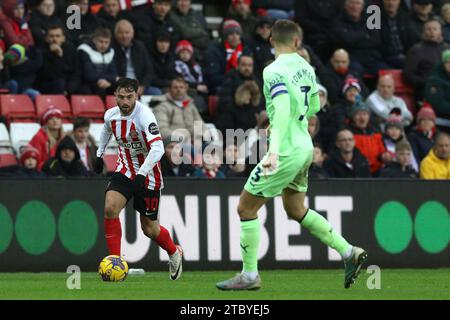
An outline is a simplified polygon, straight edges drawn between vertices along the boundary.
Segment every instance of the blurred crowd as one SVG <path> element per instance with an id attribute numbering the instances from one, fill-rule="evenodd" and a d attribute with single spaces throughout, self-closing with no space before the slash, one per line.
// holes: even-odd
<path id="1" fill-rule="evenodd" d="M 117 79 L 124 76 L 139 79 L 139 96 L 152 95 L 149 107 L 153 108 L 165 143 L 166 153 L 162 161 L 165 176 L 203 177 L 210 179 L 248 176 L 255 164 L 249 160 L 249 154 L 257 154 L 257 161 L 265 154 L 264 129 L 268 127 L 261 70 L 274 60 L 274 51 L 269 42 L 271 27 L 277 19 L 292 19 L 303 29 L 303 38 L 297 52 L 315 68 L 322 108 L 316 116 L 309 120 L 309 130 L 315 146 L 313 163 L 309 172 L 312 178 L 363 178 L 368 177 L 397 178 L 450 179 L 450 10 L 450 0 L 232 0 L 217 4 L 223 19 L 215 34 L 202 13 L 193 9 L 191 0 L 108 0 L 100 1 L 78 0 L 2 0 L 0 15 L 0 93 L 25 94 L 34 99 L 41 94 L 93 94 L 103 96 L 113 94 Z M 20 155 L 20 167 L 0 168 L 1 174 L 39 176 L 90 176 L 94 165 L 95 141 L 89 138 L 89 119 L 75 118 L 73 132 L 62 132 L 62 118 L 56 105 L 42 119 L 42 128 Z M 243 146 L 236 142 L 223 145 L 223 152 L 206 161 L 198 151 L 188 155 L 200 159 L 192 164 L 176 164 L 173 158 L 174 150 L 184 150 L 171 136 L 175 130 L 186 129 L 194 138 L 193 121 L 202 123 L 204 132 L 211 132 L 211 125 L 225 135 L 227 129 L 255 130 L 256 135 L 252 144 Z M 401 87 L 410 88 L 409 99 L 396 94 Z M 365 9 L 376 4 L 381 10 L 379 16 Z M 80 22 L 68 8 L 72 5 L 80 11 Z M 240 149 L 246 150 L 247 159 L 238 162 Z M 202 1 L 203 7 L 213 6 L 212 1 Z M 223 161 L 226 155 L 234 160 L 230 163 Z M 401 71 L 398 78 L 390 70 Z"/>

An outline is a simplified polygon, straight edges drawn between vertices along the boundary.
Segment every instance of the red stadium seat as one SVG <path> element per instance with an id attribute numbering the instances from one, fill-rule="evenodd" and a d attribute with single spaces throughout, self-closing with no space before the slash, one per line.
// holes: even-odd
<path id="1" fill-rule="evenodd" d="M 72 120 L 72 112 L 70 104 L 67 98 L 63 95 L 38 95 L 35 102 L 36 106 L 37 115 L 40 120 L 43 114 L 47 111 L 50 106 L 55 106 L 63 112 L 64 118 L 66 120 Z"/>
<path id="2" fill-rule="evenodd" d="M 107 95 L 105 99 L 105 106 L 107 110 L 116 106 L 117 106 L 117 104 L 116 99 L 114 95 Z"/>
<path id="3" fill-rule="evenodd" d="M 216 115 L 218 104 L 218 96 L 216 95 L 210 95 L 208 98 L 208 111 L 210 116 L 213 117 Z"/>
<path id="4" fill-rule="evenodd" d="M 403 77 L 403 71 L 399 69 L 385 69 L 379 71 L 379 76 L 390 75 L 393 77 L 395 85 L 394 91 L 395 95 L 403 99 L 411 112 L 415 117 L 416 111 L 416 105 L 414 92 L 414 88 L 410 84 L 406 83 Z"/>
<path id="5" fill-rule="evenodd" d="M 403 77 L 403 71 L 400 69 L 385 69 L 379 71 L 379 75 L 380 77 L 388 74 L 392 76 L 394 80 L 395 84 L 395 92 L 398 93 L 408 93 L 412 94 L 414 93 L 414 89 L 410 84 L 406 83 Z"/>
<path id="6" fill-rule="evenodd" d="M 4 167 L 16 165 L 18 164 L 17 158 L 16 158 L 15 154 L 10 153 L 6 153 L 4 154 L 0 154 L 0 167 Z"/>
<path id="7" fill-rule="evenodd" d="M 102 122 L 104 117 L 105 109 L 104 103 L 100 97 L 95 95 L 72 95 L 71 98 L 72 112 L 75 117 L 81 116 L 90 118 L 93 122 Z"/>
<path id="8" fill-rule="evenodd" d="M 7 94 L 5 95 L 0 95 L 0 101 L 1 115 L 6 117 L 8 125 L 11 121 L 20 122 L 33 122 L 37 119 L 35 107 L 30 97 L 22 94 L 18 95 Z"/>
<path id="9" fill-rule="evenodd" d="M 117 154 L 105 154 L 103 158 L 104 161 L 107 169 L 107 172 L 114 172 L 116 168 L 117 162 L 118 157 Z"/>

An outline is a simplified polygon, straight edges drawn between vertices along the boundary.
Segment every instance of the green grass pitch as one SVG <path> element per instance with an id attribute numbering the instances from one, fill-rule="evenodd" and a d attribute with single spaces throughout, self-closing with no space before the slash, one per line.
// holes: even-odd
<path id="1" fill-rule="evenodd" d="M 92 272 L 81 273 L 81 290 L 68 290 L 65 284 L 70 274 L 62 273 L 0 273 L 0 299 L 117 299 L 176 300 L 180 299 L 189 300 L 221 300 L 258 299 L 273 300 L 348 299 L 450 299 L 450 269 L 381 269 L 381 289 L 368 290 L 367 281 L 370 275 L 363 269 L 357 281 L 350 289 L 343 289 L 343 270 L 281 270 L 261 271 L 262 283 L 262 289 L 258 291 L 241 291 L 225 292 L 215 289 L 215 283 L 234 275 L 232 271 L 213 271 L 209 272 L 185 271 L 178 281 L 170 281 L 167 272 L 147 272 L 143 275 L 129 275 L 124 282 L 116 283 L 103 282 L 97 274 Z"/>

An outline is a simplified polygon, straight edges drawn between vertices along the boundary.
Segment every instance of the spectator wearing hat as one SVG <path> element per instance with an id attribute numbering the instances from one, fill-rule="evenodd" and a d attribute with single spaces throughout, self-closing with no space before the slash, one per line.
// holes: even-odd
<path id="1" fill-rule="evenodd" d="M 325 67 L 325 71 L 320 77 L 320 82 L 327 88 L 328 92 L 328 97 L 331 104 L 333 104 L 339 100 L 343 98 L 342 89 L 344 85 L 345 80 L 349 77 L 357 79 L 360 87 L 361 87 L 361 96 L 366 97 L 369 93 L 359 73 L 356 71 L 350 68 L 350 58 L 348 52 L 344 49 L 341 48 L 334 51 L 328 63 Z"/>
<path id="2" fill-rule="evenodd" d="M 56 6 L 54 0 L 38 0 L 33 3 L 32 10 L 30 16 L 29 23 L 31 32 L 34 40 L 37 45 L 45 45 L 46 42 L 45 39 L 47 32 L 49 26 L 59 25 L 63 25 L 63 23 L 59 17 L 55 13 Z"/>
<path id="3" fill-rule="evenodd" d="M 171 19 L 179 34 L 179 38 L 187 40 L 191 43 L 194 48 L 194 56 L 196 60 L 202 62 L 208 45 L 210 41 L 210 36 L 208 31 L 206 19 L 200 14 L 191 8 L 191 0 L 177 0 L 174 7 L 171 12 Z"/>
<path id="4" fill-rule="evenodd" d="M 170 85 L 171 80 L 178 76 L 175 69 L 175 58 L 174 54 L 171 49 L 170 34 L 164 31 L 157 35 L 156 39 L 150 53 L 151 53 L 150 57 L 151 59 L 154 72 L 154 76 L 152 81 L 152 85 L 154 93 L 154 95 L 161 95 L 167 90 Z M 159 89 L 158 93 L 155 89 Z"/>
<path id="5" fill-rule="evenodd" d="M 46 175 L 38 169 L 38 164 L 40 161 L 40 156 L 39 151 L 31 146 L 26 146 L 23 150 L 20 156 L 20 166 L 15 173 L 15 176 L 18 176 L 30 178 L 44 177 Z"/>
<path id="6" fill-rule="evenodd" d="M 428 154 L 434 143 L 435 138 L 437 131 L 435 121 L 436 123 L 436 117 L 435 113 L 429 104 L 425 103 L 423 107 L 419 110 L 416 116 L 416 127 L 409 132 L 408 137 L 408 141 L 410 142 L 413 152 L 414 157 L 413 162 L 413 167 L 418 171 L 418 166 L 423 159 Z"/>
<path id="7" fill-rule="evenodd" d="M 371 176 L 368 162 L 366 158 L 355 146 L 355 141 L 353 133 L 347 129 L 342 129 L 337 132 L 335 148 L 329 153 L 328 157 L 324 162 L 324 168 L 332 178 L 366 178 Z"/>
<path id="8" fill-rule="evenodd" d="M 117 71 L 119 77 L 126 77 L 138 80 L 139 84 L 138 91 L 138 96 L 145 94 L 150 95 L 161 94 L 160 90 L 152 86 L 154 71 L 146 46 L 142 41 L 135 39 L 134 34 L 134 29 L 132 25 L 128 20 L 122 19 L 117 22 L 114 29 L 114 40 L 113 44 L 114 54 L 114 60 Z"/>
<path id="9" fill-rule="evenodd" d="M 450 136 L 446 133 L 439 133 L 436 137 L 433 147 L 425 158 L 421 161 L 420 166 L 420 178 L 425 179 L 450 179 Z"/>
<path id="10" fill-rule="evenodd" d="M 194 49 L 191 43 L 185 39 L 177 43 L 175 51 L 176 58 L 175 63 L 175 69 L 177 73 L 185 79 L 189 87 L 188 93 L 194 100 L 194 102 L 200 113 L 205 113 L 207 110 L 207 100 L 208 88 L 205 83 L 202 68 L 199 63 L 198 64 L 194 58 Z"/>
<path id="11" fill-rule="evenodd" d="M 449 44 L 448 44 L 443 41 L 441 24 L 438 20 L 430 20 L 425 23 L 422 37 L 422 41 L 411 47 L 407 54 L 405 65 L 403 72 L 405 80 L 411 84 L 415 89 L 415 95 L 418 100 L 422 100 L 424 93 L 424 89 L 426 80 L 430 75 L 436 63 L 442 59 L 442 52 L 450 48 Z"/>
<path id="12" fill-rule="evenodd" d="M 331 26 L 336 17 L 342 13 L 343 9 L 342 0 L 303 0 L 294 2 L 295 12 L 295 20 L 301 26 L 305 33 L 305 42 L 309 44 L 315 51 L 322 61 L 327 61 L 332 53 L 330 44 L 333 40 L 331 36 Z"/>
<path id="13" fill-rule="evenodd" d="M 69 136 L 65 136 L 59 143 L 55 152 L 55 156 L 46 161 L 42 169 L 43 172 L 52 177 L 68 177 L 87 176 L 87 171 L 80 158 L 79 151 L 74 141 Z"/>
<path id="14" fill-rule="evenodd" d="M 44 177 L 46 175 L 36 168 L 40 159 L 38 150 L 30 146 L 25 146 L 22 151 L 19 160 L 19 165 L 15 165 L 5 166 L 0 168 L 0 176 L 16 177 L 25 178 L 37 178 Z"/>
<path id="15" fill-rule="evenodd" d="M 253 35 L 256 25 L 256 17 L 251 9 L 251 0 L 232 0 L 227 13 L 225 20 L 229 19 L 237 21 L 241 25 L 242 29 L 242 35 L 247 38 L 250 39 Z"/>
<path id="16" fill-rule="evenodd" d="M 82 84 L 81 88 L 83 94 L 95 94 L 100 95 L 113 94 L 115 83 L 117 79 L 118 75 L 114 59 L 115 52 L 111 45 L 111 33 L 109 29 L 100 26 L 95 32 L 92 41 L 81 45 L 77 48 L 80 62 Z"/>
<path id="17" fill-rule="evenodd" d="M 0 29 L 2 29 L 4 34 L 4 40 L 7 47 L 8 47 L 14 44 L 19 44 L 23 46 L 27 49 L 34 46 L 34 40 L 28 24 L 29 16 L 24 0 L 2 0 L 0 14 Z"/>
<path id="18" fill-rule="evenodd" d="M 412 10 L 410 16 L 410 20 L 416 39 L 420 39 L 424 30 L 424 26 L 427 21 L 433 17 L 433 0 L 411 0 L 412 6 Z"/>
<path id="19" fill-rule="evenodd" d="M 0 92 L 4 93 L 17 94 L 18 90 L 18 85 L 17 81 L 10 79 L 10 73 L 8 65 L 5 63 L 5 59 L 4 54 L 6 50 L 5 44 L 3 40 L 0 39 Z"/>
<path id="20" fill-rule="evenodd" d="M 66 41 L 64 30 L 62 25 L 48 25 L 45 37 L 45 45 L 42 46 L 43 58 L 43 64 L 39 71 L 36 85 L 40 92 L 47 94 L 63 94 L 67 95 L 77 93 L 80 85 L 81 78 L 79 58 L 76 49 L 71 42 Z"/>
<path id="21" fill-rule="evenodd" d="M 156 40 L 160 33 L 166 33 L 168 34 L 172 52 L 174 49 L 176 44 L 180 39 L 178 30 L 172 21 L 171 16 L 172 0 L 154 0 L 152 6 L 144 5 L 131 11 L 124 11 L 125 16 L 124 17 L 132 23 L 135 29 L 136 34 L 136 38 L 144 42 L 148 47 L 151 50 L 152 45 Z"/>
<path id="22" fill-rule="evenodd" d="M 273 21 L 274 20 L 267 16 L 257 17 L 255 29 L 251 41 L 251 49 L 254 54 L 254 62 L 255 74 L 262 81 L 262 73 L 264 68 L 268 65 L 275 60 L 274 50 L 269 40 L 270 38 Z"/>
<path id="23" fill-rule="evenodd" d="M 94 170 L 97 161 L 103 161 L 103 158 L 97 158 L 96 154 L 97 148 L 94 137 L 89 134 L 90 122 L 88 118 L 83 117 L 79 117 L 74 120 L 73 125 L 73 131 L 67 133 L 67 136 L 71 137 L 77 146 L 80 158 L 85 167 L 88 172 L 92 175 L 94 174 Z M 106 166 L 102 166 L 104 169 L 104 174 L 106 174 L 107 170 Z"/>
<path id="24" fill-rule="evenodd" d="M 450 132 L 450 50 L 446 49 L 442 54 L 441 62 L 438 63 L 432 72 L 426 83 L 425 92 L 425 98 L 432 106 L 437 116 L 436 123 L 441 131 Z"/>
<path id="25" fill-rule="evenodd" d="M 368 160 L 370 167 L 370 171 L 372 175 L 376 175 L 377 171 L 392 160 L 392 155 L 386 150 L 381 133 L 377 132 L 370 123 L 370 109 L 363 101 L 357 101 L 352 107 L 350 114 L 351 123 L 349 127 L 354 136 L 356 146 L 359 150 Z"/>
<path id="26" fill-rule="evenodd" d="M 330 116 L 334 124 L 332 126 L 335 132 L 341 128 L 349 123 L 349 114 L 353 105 L 358 101 L 362 100 L 361 93 L 362 89 L 361 84 L 358 79 L 353 77 L 349 75 L 345 80 L 341 89 L 341 93 L 342 97 L 332 106 Z"/>
<path id="27" fill-rule="evenodd" d="M 225 79 L 225 75 L 230 71 L 237 68 L 239 56 L 243 54 L 251 54 L 251 49 L 249 45 L 241 39 L 242 33 L 242 29 L 239 23 L 234 20 L 227 20 L 223 23 L 222 30 L 223 40 L 220 42 L 211 43 L 207 49 L 206 58 L 206 64 L 205 75 L 208 87 L 211 94 L 216 94 L 219 88 L 223 83 Z"/>
<path id="28" fill-rule="evenodd" d="M 62 111 L 55 107 L 50 107 L 43 115 L 41 121 L 42 126 L 40 129 L 30 141 L 29 145 L 37 149 L 40 156 L 38 167 L 39 171 L 43 165 L 49 158 L 54 156 L 56 151 L 57 145 L 59 142 L 65 135 L 62 125 L 62 121 L 63 115 Z"/>
<path id="29" fill-rule="evenodd" d="M 410 179 L 414 179 L 418 178 L 418 174 L 416 170 L 412 166 L 412 151 L 411 147 L 407 141 L 400 141 L 395 146 L 395 160 L 390 163 L 384 168 L 381 169 L 378 176 L 381 178 Z"/>
<path id="30" fill-rule="evenodd" d="M 400 10 L 401 0 L 392 0 L 388 1 L 382 1 L 381 28 L 380 27 L 381 38 L 384 50 L 384 58 L 391 68 L 403 69 L 407 50 L 415 44 L 420 39 L 416 34 L 409 16 L 406 12 Z"/>
<path id="31" fill-rule="evenodd" d="M 165 153 L 161 159 L 161 163 L 162 173 L 164 177 L 189 177 L 194 175 L 195 167 L 191 163 L 191 157 L 187 155 L 183 151 L 182 144 L 177 141 L 173 141 L 170 137 L 166 137 L 163 141 L 165 149 Z"/>
<path id="32" fill-rule="evenodd" d="M 389 67 L 383 60 L 382 44 L 380 31 L 376 29 L 369 29 L 366 24 L 366 19 L 364 15 L 364 0 L 346 0 L 344 6 L 344 13 L 333 22 L 332 27 L 332 34 L 336 47 L 344 48 L 350 53 L 352 69 L 358 71 L 360 75 L 368 74 L 377 75 L 380 69 L 388 69 Z"/>
<path id="33" fill-rule="evenodd" d="M 412 113 L 410 112 L 403 99 L 398 97 L 394 96 L 395 83 L 393 77 L 390 75 L 381 76 L 378 80 L 377 89 L 373 93 L 369 95 L 366 102 L 373 113 L 375 115 L 379 118 L 380 122 L 384 123 L 389 118 L 391 114 L 394 109 L 398 112 L 402 120 L 404 126 L 409 126 L 413 119 Z"/>
<path id="34" fill-rule="evenodd" d="M 391 153 L 393 159 L 395 159 L 396 153 L 396 144 L 403 142 L 408 142 L 405 134 L 401 116 L 394 114 L 392 114 L 387 120 L 384 127 L 383 142 L 386 148 L 387 152 Z"/>
<path id="35" fill-rule="evenodd" d="M 219 92 L 218 109 L 217 116 L 215 120 L 216 127 L 225 135 L 227 129 L 239 129 L 246 130 L 253 128 L 257 125 L 257 115 L 263 111 L 262 91 L 259 81 L 254 74 L 254 62 L 251 56 L 243 54 L 239 58 L 238 66 L 236 70 L 232 70 L 226 75 L 224 83 Z"/>

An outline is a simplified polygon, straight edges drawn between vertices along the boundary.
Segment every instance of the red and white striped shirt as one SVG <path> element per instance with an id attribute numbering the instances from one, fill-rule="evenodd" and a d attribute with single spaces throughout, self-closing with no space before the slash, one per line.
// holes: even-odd
<path id="1" fill-rule="evenodd" d="M 137 101 L 135 107 L 131 114 L 127 116 L 122 115 L 118 106 L 117 106 L 106 111 L 104 117 L 104 126 L 101 135 L 100 144 L 97 153 L 97 157 L 102 157 L 106 147 L 113 134 L 118 144 L 118 157 L 116 169 L 115 171 L 121 173 L 133 181 L 137 174 L 146 175 L 146 187 L 152 190 L 159 190 L 163 188 L 163 182 L 161 166 L 159 161 L 164 153 L 164 148 L 158 126 L 154 115 L 150 108 Z"/>

